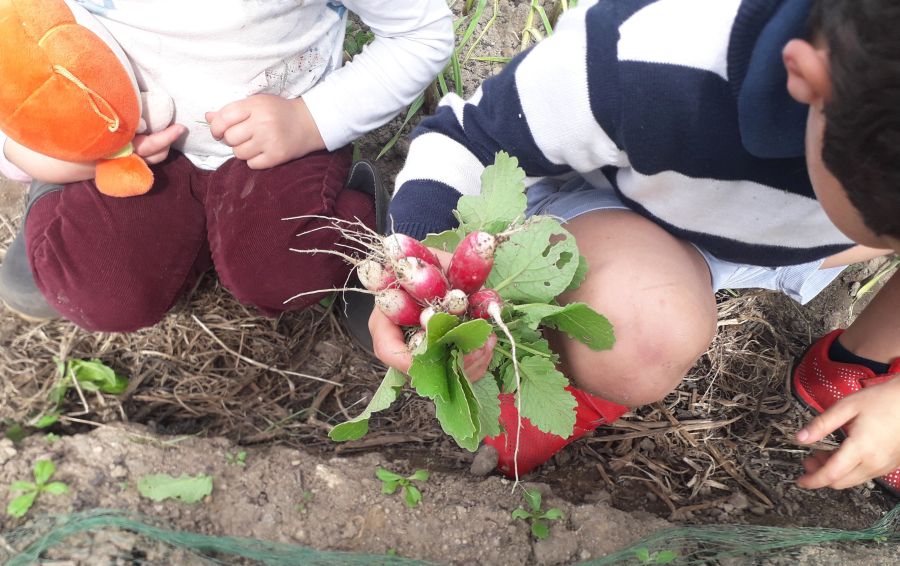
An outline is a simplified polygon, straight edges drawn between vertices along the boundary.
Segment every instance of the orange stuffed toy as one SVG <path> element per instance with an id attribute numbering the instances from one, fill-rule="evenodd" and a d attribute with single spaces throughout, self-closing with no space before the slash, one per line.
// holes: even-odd
<path id="1" fill-rule="evenodd" d="M 153 176 L 145 161 L 133 153 L 132 141 L 140 122 L 140 101 L 130 73 L 106 43 L 87 28 L 78 24 L 73 13 L 63 0 L 0 0 L 0 129 L 21 145 L 44 155 L 70 162 L 97 162 L 95 183 L 99 191 L 110 196 L 122 197 L 144 194 L 152 187 Z"/>

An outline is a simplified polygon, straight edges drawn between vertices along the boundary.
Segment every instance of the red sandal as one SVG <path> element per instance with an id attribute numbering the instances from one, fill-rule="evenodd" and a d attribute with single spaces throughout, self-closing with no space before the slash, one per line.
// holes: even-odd
<path id="1" fill-rule="evenodd" d="M 526 474 L 544 463 L 566 446 L 601 426 L 610 424 L 629 410 L 627 407 L 613 403 L 570 386 L 565 388 L 572 393 L 577 400 L 576 413 L 576 422 L 572 435 L 566 438 L 547 433 L 541 431 L 526 418 L 522 418 L 521 436 L 519 441 L 518 470 L 515 465 L 516 435 L 505 433 L 485 439 L 485 443 L 495 448 L 499 456 L 497 469 L 508 477 L 513 478 L 517 471 L 520 476 Z M 505 431 L 516 431 L 518 418 L 513 395 L 509 394 L 500 394 L 501 408 L 500 421 Z"/>
<path id="2" fill-rule="evenodd" d="M 819 415 L 843 398 L 864 388 L 884 383 L 900 376 L 900 359 L 893 361 L 887 374 L 877 375 L 867 367 L 857 364 L 832 361 L 828 356 L 832 343 L 845 331 L 838 329 L 821 338 L 810 347 L 795 367 L 792 380 L 792 390 L 797 399 L 813 412 Z M 891 473 L 873 480 L 896 497 L 900 497 L 900 467 Z"/>

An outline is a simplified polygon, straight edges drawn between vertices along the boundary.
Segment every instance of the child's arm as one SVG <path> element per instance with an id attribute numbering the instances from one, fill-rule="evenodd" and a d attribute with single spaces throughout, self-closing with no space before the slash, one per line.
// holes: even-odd
<path id="1" fill-rule="evenodd" d="M 328 149 L 335 150 L 387 122 L 425 90 L 447 63 L 454 47 L 452 15 L 445 0 L 343 0 L 342 4 L 370 27 L 376 38 L 348 63 L 328 76 L 303 96 Z"/>
<path id="2" fill-rule="evenodd" d="M 38 153 L 23 146 L 10 138 L 6 138 L 3 148 L 4 157 L 9 163 L 27 176 L 33 179 L 37 178 L 49 183 L 55 183 L 62 184 L 80 181 L 93 178 L 95 174 L 95 163 L 76 163 L 63 161 Z"/>
<path id="3" fill-rule="evenodd" d="M 35 152 L 4 136 L 2 144 L 3 157 L 0 161 L 5 161 L 33 179 L 39 179 L 48 183 L 66 184 L 94 178 L 96 167 L 94 162 L 77 163 L 60 160 Z M 140 134 L 135 137 L 133 143 L 135 153 L 140 156 L 149 164 L 159 163 L 167 157 L 171 146 L 186 130 L 184 126 L 177 124 L 172 124 L 162 131 L 151 134 Z"/>
<path id="4" fill-rule="evenodd" d="M 407 160 L 396 181 L 397 190 L 390 208 L 393 229 L 420 239 L 430 232 L 438 232 L 454 227 L 457 223 L 452 212 L 460 195 L 480 193 L 480 173 L 494 161 L 496 151 L 502 150 L 515 157 L 530 178 L 561 175 L 574 170 L 586 175 L 597 173 L 603 166 L 628 167 L 628 159 L 615 140 L 620 104 L 618 81 L 619 72 L 616 48 L 619 17 L 607 3 L 580 2 L 579 7 L 568 11 L 559 21 L 554 34 L 507 64 L 499 74 L 487 80 L 467 102 L 452 94 L 443 98 L 435 115 L 423 121 L 414 133 Z"/>
<path id="5" fill-rule="evenodd" d="M 217 111 L 206 114 L 212 136 L 232 147 L 236 158 L 246 161 L 251 169 L 269 168 L 321 149 L 335 150 L 388 121 L 423 91 L 445 64 L 453 48 L 453 34 L 451 14 L 444 0 L 385 0 L 360 2 L 344 1 L 347 8 L 356 12 L 372 29 L 377 39 L 349 63 L 331 74 L 299 98 L 291 100 L 268 94 L 258 94 L 226 105 Z"/>

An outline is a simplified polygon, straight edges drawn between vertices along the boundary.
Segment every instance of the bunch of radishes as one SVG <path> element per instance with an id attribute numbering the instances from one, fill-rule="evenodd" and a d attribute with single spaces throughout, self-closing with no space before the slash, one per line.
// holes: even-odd
<path id="1" fill-rule="evenodd" d="M 302 296 L 330 291 L 374 293 L 376 306 L 395 324 L 410 329 L 407 344 L 412 351 L 422 341 L 429 318 L 438 311 L 457 316 L 492 320 L 503 328 L 501 316 L 502 299 L 496 291 L 482 287 L 490 274 L 497 246 L 508 238 L 516 229 L 496 235 L 476 230 L 466 235 L 456 248 L 445 273 L 437 256 L 427 247 L 417 240 L 401 233 L 397 233 L 384 237 L 376 233 L 362 223 L 317 216 L 297 217 L 328 219 L 333 223 L 313 230 L 329 229 L 337 230 L 351 243 L 337 244 L 352 251 L 353 255 L 334 250 L 308 249 L 290 249 L 295 252 L 308 254 L 325 253 L 339 256 L 355 266 L 357 275 L 365 290 L 354 288 L 324 289 L 304 292 L 287 299 L 285 304 Z"/>
<path id="2" fill-rule="evenodd" d="M 495 290 L 482 288 L 492 269 L 496 247 L 503 238 L 481 231 L 475 231 L 468 234 L 457 247 L 445 272 L 435 254 L 417 240 L 399 233 L 384 238 L 381 249 L 357 265 L 357 274 L 364 287 L 375 294 L 376 306 L 395 324 L 416 329 L 409 335 L 408 346 L 413 351 L 424 337 L 424 330 L 430 317 L 437 312 L 490 320 L 498 318 L 502 300 Z"/>

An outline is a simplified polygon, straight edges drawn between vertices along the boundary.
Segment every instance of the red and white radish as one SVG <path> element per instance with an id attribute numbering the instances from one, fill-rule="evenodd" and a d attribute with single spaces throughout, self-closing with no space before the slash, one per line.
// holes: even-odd
<path id="1" fill-rule="evenodd" d="M 420 314 L 419 319 L 419 324 L 423 329 L 427 329 L 428 322 L 434 315 L 438 311 L 433 307 L 429 306 L 424 308 Z"/>
<path id="2" fill-rule="evenodd" d="M 428 248 L 413 238 L 401 233 L 396 233 L 384 238 L 383 244 L 384 252 L 389 261 L 395 262 L 404 258 L 417 258 L 436 267 L 441 268 L 440 262 L 435 254 Z"/>
<path id="3" fill-rule="evenodd" d="M 440 300 L 446 295 L 449 289 L 449 284 L 441 269 L 418 258 L 412 257 L 406 257 L 395 261 L 393 267 L 398 282 L 413 298 L 423 304 L 431 304 Z"/>
<path id="4" fill-rule="evenodd" d="M 475 292 L 483 286 L 490 273 L 493 266 L 497 240 L 493 235 L 479 230 L 468 234 L 457 247 L 450 262 L 448 270 L 448 276 L 451 286 L 461 290 L 468 294 Z"/>
<path id="5" fill-rule="evenodd" d="M 375 298 L 375 304 L 391 321 L 400 326 L 417 326 L 419 323 L 419 318 L 423 307 L 414 300 L 407 292 L 402 289 L 396 288 L 389 288 L 378 293 Z"/>
<path id="6" fill-rule="evenodd" d="M 357 274 L 360 281 L 366 289 L 376 292 L 381 291 L 391 286 L 396 284 L 396 277 L 390 267 L 372 259 L 367 259 L 360 262 L 357 266 Z"/>
<path id="7" fill-rule="evenodd" d="M 442 308 L 451 315 L 461 316 L 465 314 L 468 308 L 468 297 L 466 293 L 459 289 L 451 289 L 445 296 L 441 304 Z"/>
<path id="8" fill-rule="evenodd" d="M 498 308 L 503 306 L 503 301 L 499 294 L 493 289 L 484 288 L 471 294 L 468 298 L 469 304 L 469 316 L 473 318 L 480 318 L 491 321 L 493 317 L 489 311 L 491 306 L 495 304 Z"/>

